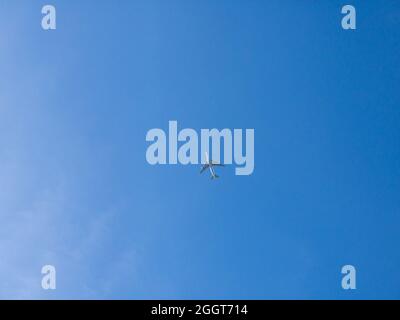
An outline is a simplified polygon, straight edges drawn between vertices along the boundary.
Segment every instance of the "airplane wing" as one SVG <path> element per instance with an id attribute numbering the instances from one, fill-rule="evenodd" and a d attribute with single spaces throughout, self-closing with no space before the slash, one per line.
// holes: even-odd
<path id="1" fill-rule="evenodd" d="M 224 167 L 224 165 L 219 163 L 216 163 L 212 162 L 211 164 L 214 166 L 219 166 Z"/>
<path id="2" fill-rule="evenodd" d="M 205 166 L 204 164 L 201 170 L 200 173 L 202 173 L 209 168 L 209 164 L 205 164 Z"/>

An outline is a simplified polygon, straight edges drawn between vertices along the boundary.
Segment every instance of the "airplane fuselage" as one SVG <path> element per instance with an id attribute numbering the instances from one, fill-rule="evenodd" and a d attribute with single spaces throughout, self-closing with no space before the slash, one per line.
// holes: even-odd
<path id="1" fill-rule="evenodd" d="M 215 177 L 216 175 L 214 170 L 211 164 L 209 167 L 212 177 Z"/>

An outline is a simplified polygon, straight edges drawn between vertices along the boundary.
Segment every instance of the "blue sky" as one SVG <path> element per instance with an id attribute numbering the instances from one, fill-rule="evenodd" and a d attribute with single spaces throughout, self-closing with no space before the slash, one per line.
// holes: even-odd
<path id="1" fill-rule="evenodd" d="M 400 3 L 396 1 L 350 1 L 357 9 L 357 31 L 344 31 L 341 27 L 341 8 L 347 1 L 211 1 L 50 1 L 57 8 L 57 31 L 42 31 L 41 24 L 43 1 L 1 0 L 0 7 L 0 298 L 165 299 L 216 298 L 257 299 L 400 299 L 400 265 L 399 236 L 400 214 L 400 59 Z M 168 120 L 177 120 L 179 128 L 255 128 L 255 172 L 250 176 L 234 176 L 234 165 L 218 170 L 221 177 L 217 182 L 199 174 L 199 166 L 150 166 L 146 161 L 146 132 L 153 128 L 168 129 Z M 357 268 L 357 291 L 344 291 L 341 287 L 341 266 L 352 263 Z M 40 269 L 47 263 L 57 268 L 57 290 L 42 291 Z"/>

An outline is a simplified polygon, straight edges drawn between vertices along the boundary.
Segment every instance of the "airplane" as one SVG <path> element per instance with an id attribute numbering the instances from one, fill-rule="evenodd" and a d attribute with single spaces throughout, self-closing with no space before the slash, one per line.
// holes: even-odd
<path id="1" fill-rule="evenodd" d="M 209 169 L 211 174 L 211 179 L 216 179 L 220 177 L 215 173 L 214 167 L 216 166 L 220 166 L 222 167 L 225 165 L 217 163 L 213 163 L 213 162 L 209 160 L 208 153 L 206 152 L 205 154 L 206 158 L 206 162 L 202 167 L 200 173 L 200 174 L 204 172 L 205 170 Z"/>

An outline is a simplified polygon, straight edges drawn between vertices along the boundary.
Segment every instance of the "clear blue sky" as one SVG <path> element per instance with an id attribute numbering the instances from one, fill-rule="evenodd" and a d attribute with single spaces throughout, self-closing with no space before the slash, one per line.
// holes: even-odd
<path id="1" fill-rule="evenodd" d="M 59 298 L 168 298 L 341 299 L 400 298 L 400 256 L 399 245 L 400 209 L 400 1 L 350 1 L 357 9 L 357 31 L 344 31 L 341 27 L 341 8 L 348 1 L 241 1 L 176 1 L 43 1 L 1 0 L 0 7 L 0 298 Z M 221 180 L 213 181 L 199 174 L 199 166 L 150 166 L 145 159 L 147 130 L 159 127 L 167 130 L 169 120 L 177 120 L 180 128 L 255 128 L 255 170 L 252 176 L 235 176 L 233 166 L 220 169 Z M 41 30 L 41 7 L 49 2 L 57 8 L 57 31 Z M 357 268 L 357 291 L 341 290 L 341 266 L 352 263 Z M 51 264 L 57 268 L 57 291 L 41 290 L 41 266 Z"/>

